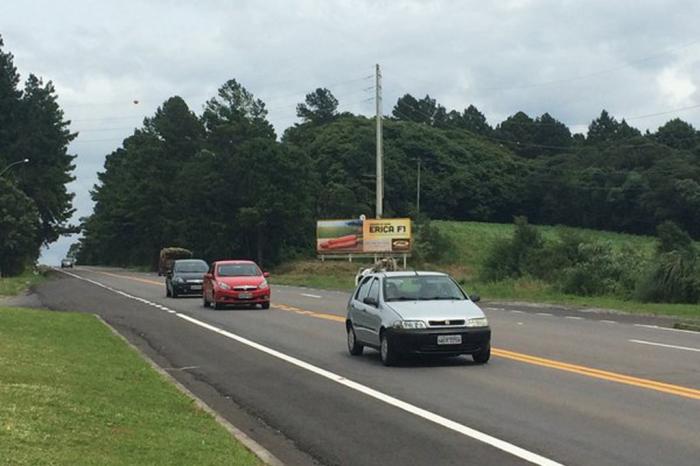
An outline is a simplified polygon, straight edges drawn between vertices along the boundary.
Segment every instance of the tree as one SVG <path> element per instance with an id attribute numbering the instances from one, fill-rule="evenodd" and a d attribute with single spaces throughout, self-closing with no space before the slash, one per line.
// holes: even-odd
<path id="1" fill-rule="evenodd" d="M 615 118 L 610 116 L 606 110 L 602 110 L 601 115 L 596 119 L 592 121 L 588 128 L 587 142 L 592 144 L 609 143 L 641 135 L 640 131 L 628 125 L 624 119 L 619 123 Z"/>
<path id="2" fill-rule="evenodd" d="M 74 156 L 67 154 L 68 144 L 77 136 L 68 130 L 69 122 L 64 120 L 63 112 L 57 103 L 57 97 L 53 85 L 50 81 L 45 84 L 40 78 L 30 74 L 22 91 L 19 87 L 20 78 L 14 65 L 12 54 L 3 50 L 4 44 L 0 36 L 0 168 L 12 162 L 27 158 L 31 161 L 20 169 L 3 175 L 15 182 L 14 186 L 32 201 L 31 213 L 38 212 L 40 220 L 37 235 L 28 237 L 23 245 L 34 244 L 35 250 L 25 256 L 18 256 L 18 260 L 38 256 L 41 244 L 48 244 L 54 241 L 62 234 L 76 231 L 67 223 L 72 214 L 72 194 L 67 191 L 66 184 L 74 180 L 72 173 Z M 17 201 L 24 205 L 25 201 Z"/>
<path id="3" fill-rule="evenodd" d="M 534 140 L 535 129 L 535 121 L 524 112 L 520 111 L 509 117 L 496 127 L 495 133 L 497 137 L 507 143 L 507 146 L 517 154 L 525 157 L 532 158 L 536 156 L 541 152 L 541 148 L 537 147 Z"/>
<path id="4" fill-rule="evenodd" d="M 392 114 L 397 120 L 412 121 L 418 123 L 424 123 L 431 126 L 446 128 L 448 120 L 446 108 L 437 103 L 436 100 L 427 95 L 423 99 L 417 100 L 409 94 L 406 94 L 399 98 L 393 109 Z"/>
<path id="5" fill-rule="evenodd" d="M 275 130 L 267 119 L 267 111 L 263 102 L 255 97 L 239 83 L 235 79 L 231 79 L 221 86 L 216 96 L 207 102 L 202 116 L 202 120 L 208 133 L 208 142 L 220 148 L 231 150 L 237 145 L 250 138 L 259 137 L 275 140 Z"/>
<path id="6" fill-rule="evenodd" d="M 0 276 L 12 276 L 21 273 L 25 266 L 36 260 L 41 242 L 40 231 L 41 226 L 39 214 L 32 200 L 7 181 L 0 178 Z"/>
<path id="7" fill-rule="evenodd" d="M 305 123 L 322 124 L 332 121 L 337 115 L 338 102 L 329 89 L 323 88 L 318 88 L 305 96 L 305 103 L 299 103 L 297 106 L 297 116 L 302 119 Z"/>
<path id="8" fill-rule="evenodd" d="M 0 37 L 0 163 L 3 167 L 14 160 L 10 158 L 10 153 L 16 141 L 17 137 L 16 130 L 20 112 L 22 92 L 18 88 L 20 77 L 13 62 L 13 55 L 3 50 L 4 43 L 1 35 Z"/>
<path id="9" fill-rule="evenodd" d="M 30 159 L 27 169 L 16 173 L 20 189 L 33 199 L 39 211 L 42 221 L 41 237 L 44 244 L 48 244 L 58 239 L 60 235 L 76 232 L 75 228 L 67 224 L 74 212 L 72 205 L 73 194 L 67 191 L 66 185 L 75 179 L 71 172 L 76 168 L 73 162 L 75 156 L 67 153 L 68 145 L 78 135 L 69 131 L 69 121 L 64 120 L 63 112 L 58 105 L 54 86 L 49 80 L 46 84 L 39 78 L 31 74 L 26 82 L 23 95 L 17 141 L 14 147 L 14 152 L 19 159 L 24 156 Z"/>
<path id="10" fill-rule="evenodd" d="M 700 142 L 700 136 L 693 126 L 678 118 L 676 118 L 659 127 L 654 135 L 655 139 L 661 143 L 676 149 L 691 149 L 697 146 Z"/>
<path id="11" fill-rule="evenodd" d="M 459 127 L 480 135 L 484 135 L 487 136 L 491 134 L 493 130 L 486 120 L 486 117 L 473 105 L 469 105 L 462 113 L 459 119 Z"/>

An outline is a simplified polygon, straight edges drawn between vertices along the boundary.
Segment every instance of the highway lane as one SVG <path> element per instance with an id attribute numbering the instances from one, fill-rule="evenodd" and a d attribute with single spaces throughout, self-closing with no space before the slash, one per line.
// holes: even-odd
<path id="1" fill-rule="evenodd" d="M 202 308 L 200 299 L 165 299 L 160 279 L 151 275 L 104 269 L 81 270 L 76 273 L 258 342 L 462 424 L 565 464 L 696 464 L 700 454 L 697 427 L 700 416 L 700 401 L 690 396 L 700 387 L 699 352 L 631 342 L 635 340 L 689 348 L 700 348 L 698 334 L 502 310 L 487 311 L 494 330 L 494 345 L 517 355 L 494 357 L 488 366 L 475 366 L 466 359 L 415 361 L 398 368 L 383 368 L 373 350 L 360 358 L 351 358 L 345 351 L 342 317 L 347 294 L 290 287 L 273 287 L 273 310 L 244 310 L 214 311 Z M 145 312 L 121 296 L 107 308 L 100 305 L 101 296 L 110 292 L 74 279 L 64 279 L 51 293 L 41 288 L 42 299 L 55 307 L 88 309 L 91 305 L 131 338 L 149 341 L 152 349 L 196 370 L 186 371 L 205 381 L 205 385 L 222 387 L 236 402 L 293 441 L 301 452 L 323 463 L 352 464 L 462 464 L 479 461 L 486 464 L 505 464 L 519 459 L 480 443 L 332 384 L 233 343 L 220 341 L 216 334 L 196 337 L 196 345 L 181 334 L 200 333 L 200 329 L 182 328 L 183 322 L 173 323 L 172 316 L 152 308 Z M 626 375 L 689 389 L 685 396 L 650 385 L 630 385 Z M 612 380 L 573 371 L 565 363 L 613 372 Z M 537 360 L 517 359 L 522 355 L 555 361 L 547 367 Z M 190 344 L 198 349 L 195 355 L 188 351 Z M 272 439 L 269 443 L 274 454 L 276 445 Z M 188 348 L 177 347 L 186 339 Z"/>

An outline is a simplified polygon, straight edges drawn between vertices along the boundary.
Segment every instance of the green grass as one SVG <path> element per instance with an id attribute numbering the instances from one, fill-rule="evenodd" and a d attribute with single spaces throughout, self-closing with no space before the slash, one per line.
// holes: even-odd
<path id="1" fill-rule="evenodd" d="M 85 314 L 61 313 L 0 307 L 0 463 L 15 465 L 162 465 L 238 465 L 261 464 L 255 456 L 231 438 L 229 433 L 210 416 L 156 372 L 136 353 L 93 316 Z"/>
<path id="2" fill-rule="evenodd" d="M 338 259 L 337 260 L 315 261 L 298 261 L 285 264 L 276 268 L 271 275 L 270 281 L 273 285 L 277 284 L 301 286 L 324 289 L 351 290 L 354 286 L 354 277 L 358 270 L 362 265 L 367 266 L 367 262 L 355 262 L 351 263 Z"/>
<path id="3" fill-rule="evenodd" d="M 478 274 L 493 245 L 499 240 L 512 237 L 514 229 L 514 224 L 502 224 L 475 222 L 433 221 L 439 228 L 452 242 L 454 249 L 449 262 L 453 265 L 461 265 L 469 270 L 474 274 Z M 625 244 L 631 245 L 650 258 L 653 254 L 655 245 L 654 237 L 567 227 L 537 226 L 546 241 L 556 239 L 560 230 L 569 230 L 577 232 L 586 238 L 611 242 L 614 247 L 621 247 Z"/>
<path id="4" fill-rule="evenodd" d="M 41 271 L 26 270 L 22 275 L 14 277 L 4 277 L 0 278 L 0 296 L 14 296 L 22 293 L 45 279 L 45 274 Z"/>
<path id="5" fill-rule="evenodd" d="M 415 266 L 422 269 L 446 271 L 462 282 L 469 292 L 477 292 L 486 300 L 503 300 L 536 302 L 580 307 L 608 309 L 631 313 L 678 316 L 687 319 L 700 319 L 700 305 L 644 303 L 627 300 L 612 296 L 584 297 L 562 293 L 547 283 L 530 279 L 509 280 L 487 283 L 479 280 L 480 271 L 492 247 L 498 240 L 511 237 L 515 225 L 474 222 L 433 221 L 450 240 L 454 248 L 445 263 L 416 265 L 409 262 L 409 267 Z M 361 264 L 337 260 L 333 261 L 297 261 L 280 266 L 274 271 L 272 283 L 307 286 L 317 288 L 351 290 L 354 286 L 354 276 Z M 625 245 L 629 245 L 642 252 L 643 256 L 652 257 L 655 246 L 655 237 L 624 234 L 611 232 L 569 228 L 586 237 L 600 241 L 609 241 L 614 247 L 621 248 Z M 556 239 L 559 230 L 566 227 L 539 226 L 545 239 Z"/>

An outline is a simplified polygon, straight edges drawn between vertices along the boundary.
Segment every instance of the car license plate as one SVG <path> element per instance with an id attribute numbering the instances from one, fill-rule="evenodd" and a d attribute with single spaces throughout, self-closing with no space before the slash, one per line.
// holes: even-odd
<path id="1" fill-rule="evenodd" d="M 461 344 L 462 342 L 462 336 L 460 335 L 438 335 L 437 338 L 437 344 L 440 345 L 452 345 Z"/>
<path id="2" fill-rule="evenodd" d="M 250 299 L 252 298 L 252 294 L 250 293 L 240 293 L 239 295 L 239 299 Z"/>
<path id="3" fill-rule="evenodd" d="M 200 290 L 202 289 L 202 285 L 191 285 L 190 288 L 192 290 Z"/>

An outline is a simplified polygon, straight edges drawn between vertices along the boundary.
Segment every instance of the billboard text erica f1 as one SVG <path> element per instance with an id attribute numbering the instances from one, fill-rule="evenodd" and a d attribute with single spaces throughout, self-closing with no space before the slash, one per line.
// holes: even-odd
<path id="1" fill-rule="evenodd" d="M 412 243 L 411 230 L 411 220 L 406 218 L 398 219 L 359 219 L 337 220 L 317 220 L 317 253 L 322 254 L 348 254 L 371 253 L 410 253 Z"/>

